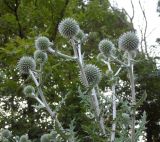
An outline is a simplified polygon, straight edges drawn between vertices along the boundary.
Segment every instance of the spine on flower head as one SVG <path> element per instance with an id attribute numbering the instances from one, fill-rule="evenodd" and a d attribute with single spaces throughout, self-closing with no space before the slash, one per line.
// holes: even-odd
<path id="1" fill-rule="evenodd" d="M 34 58 L 37 63 L 45 63 L 47 61 L 48 57 L 46 53 L 40 50 L 36 50 L 34 53 Z"/>
<path id="2" fill-rule="evenodd" d="M 24 87 L 23 92 L 27 97 L 29 97 L 33 95 L 34 93 L 35 95 L 35 90 L 33 86 L 29 85 L 28 85 Z"/>
<path id="3" fill-rule="evenodd" d="M 40 50 L 47 51 L 50 45 L 50 42 L 48 38 L 44 36 L 42 36 L 38 37 L 35 41 L 35 45 L 36 49 Z"/>
<path id="4" fill-rule="evenodd" d="M 119 48 L 125 51 L 133 51 L 137 49 L 139 44 L 139 40 L 137 36 L 134 32 L 127 32 L 125 33 L 120 36 L 118 44 Z"/>
<path id="5" fill-rule="evenodd" d="M 79 29 L 79 25 L 78 24 L 74 19 L 70 18 L 65 18 L 67 19 L 62 20 L 59 25 L 58 28 L 59 31 L 62 36 L 66 38 L 72 38 L 78 33 Z"/>
<path id="6" fill-rule="evenodd" d="M 103 55 L 107 57 L 114 53 L 115 49 L 115 47 L 113 43 L 109 40 L 108 39 L 105 39 L 101 40 L 98 46 L 100 51 Z"/>
<path id="7" fill-rule="evenodd" d="M 85 64 L 84 71 L 86 76 L 89 86 L 93 86 L 97 85 L 100 81 L 102 77 L 101 72 L 97 66 L 91 64 L 87 64 L 86 66 Z M 88 85 L 86 84 L 82 73 L 80 71 L 80 79 L 83 85 L 86 86 Z"/>
<path id="8" fill-rule="evenodd" d="M 18 63 L 17 66 L 18 69 L 21 74 L 29 74 L 29 70 L 35 70 L 36 66 L 35 60 L 31 57 L 25 56 L 21 58 Z"/>

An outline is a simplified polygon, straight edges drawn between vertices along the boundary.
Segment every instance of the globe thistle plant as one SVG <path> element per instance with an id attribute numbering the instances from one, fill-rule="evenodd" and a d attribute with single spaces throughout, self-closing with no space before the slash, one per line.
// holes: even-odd
<path id="1" fill-rule="evenodd" d="M 62 20 L 59 25 L 58 28 L 59 31 L 62 36 L 66 38 L 72 38 L 73 37 L 78 33 L 79 29 L 79 25 L 78 24 L 74 19 L 70 18 L 65 18 L 67 19 Z"/>
<path id="2" fill-rule="evenodd" d="M 122 34 L 119 39 L 118 45 L 120 46 L 118 47 L 125 51 L 132 51 L 137 49 L 138 48 L 139 40 L 137 36 L 134 32 L 127 32 L 123 34 Z"/>
<path id="3" fill-rule="evenodd" d="M 85 38 L 85 34 L 80 28 L 78 32 L 75 36 L 75 39 L 81 41 L 83 41 Z"/>
<path id="4" fill-rule="evenodd" d="M 33 86 L 29 85 L 28 85 L 24 87 L 23 93 L 27 96 L 32 96 L 33 93 L 35 93 L 35 90 Z"/>
<path id="5" fill-rule="evenodd" d="M 9 140 L 7 139 L 3 139 L 3 142 L 9 142 Z"/>
<path id="6" fill-rule="evenodd" d="M 48 38 L 44 36 L 40 36 L 42 37 L 38 37 L 35 41 L 35 45 L 36 49 L 41 50 L 47 51 L 50 45 L 50 42 Z"/>
<path id="7" fill-rule="evenodd" d="M 32 142 L 28 139 L 28 135 L 22 135 L 20 138 L 19 142 Z"/>
<path id="8" fill-rule="evenodd" d="M 40 139 L 40 142 L 50 142 L 51 138 L 51 134 L 43 134 Z"/>
<path id="9" fill-rule="evenodd" d="M 18 69 L 21 74 L 29 74 L 29 70 L 35 70 L 36 66 L 35 60 L 31 57 L 25 56 L 21 58 L 18 63 L 17 66 Z"/>
<path id="10" fill-rule="evenodd" d="M 125 113 L 122 113 L 122 116 L 125 121 L 130 119 L 130 118 L 129 114 Z"/>
<path id="11" fill-rule="evenodd" d="M 4 129 L 3 131 L 2 129 L 1 136 L 4 138 L 9 138 L 13 135 L 12 134 L 8 129 Z"/>
<path id="12" fill-rule="evenodd" d="M 46 53 L 40 50 L 36 50 L 34 53 L 34 58 L 37 63 L 45 63 L 47 61 L 48 57 Z"/>
<path id="13" fill-rule="evenodd" d="M 102 77 L 101 72 L 97 66 L 91 64 L 87 64 L 86 66 L 85 64 L 84 70 L 88 83 L 89 86 L 94 86 L 100 82 L 101 78 Z M 88 85 L 86 84 L 82 73 L 80 71 L 80 79 L 83 85 L 86 86 Z"/>
<path id="14" fill-rule="evenodd" d="M 107 57 L 110 56 L 111 53 L 112 55 L 115 49 L 114 45 L 111 41 L 107 39 L 103 39 L 102 42 L 101 40 L 98 46 L 101 53 L 103 53 L 103 55 Z"/>

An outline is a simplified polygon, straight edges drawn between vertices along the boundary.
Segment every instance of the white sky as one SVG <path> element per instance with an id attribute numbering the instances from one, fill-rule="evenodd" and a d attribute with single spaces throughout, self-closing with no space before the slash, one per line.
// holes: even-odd
<path id="1" fill-rule="evenodd" d="M 143 7 L 145 10 L 146 15 L 148 23 L 147 36 L 147 41 L 149 46 L 151 45 L 155 45 L 155 41 L 157 37 L 160 37 L 160 17 L 158 17 L 157 8 L 157 1 L 159 0 L 141 0 L 141 3 Z M 134 26 L 138 32 L 139 33 L 140 33 L 139 26 L 142 28 L 144 28 L 144 20 L 142 12 L 139 5 L 139 0 L 132 0 L 134 4 L 135 12 L 135 17 L 133 21 L 134 22 Z M 132 16 L 132 9 L 131 5 L 130 0 L 110 0 L 113 5 L 116 6 L 121 9 L 122 8 L 123 8 L 127 11 L 130 16 Z"/>

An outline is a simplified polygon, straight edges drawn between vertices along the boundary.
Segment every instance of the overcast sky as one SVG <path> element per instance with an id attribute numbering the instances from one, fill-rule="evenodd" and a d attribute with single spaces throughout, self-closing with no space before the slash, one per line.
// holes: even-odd
<path id="1" fill-rule="evenodd" d="M 143 7 L 145 10 L 146 15 L 148 23 L 147 35 L 147 39 L 148 43 L 149 46 L 155 44 L 155 41 L 157 37 L 160 37 L 160 17 L 158 17 L 158 13 L 156 12 L 157 6 L 157 1 L 159 0 L 141 0 L 141 3 Z M 135 11 L 134 26 L 137 30 L 137 31 L 141 31 L 139 29 L 139 25 L 142 29 L 144 26 L 144 20 L 142 12 L 140 9 L 139 2 L 139 0 L 132 0 L 134 4 Z M 118 8 L 124 8 L 132 17 L 132 9 L 131 5 L 130 0 L 109 0 L 111 1 L 113 5 L 120 7 Z"/>

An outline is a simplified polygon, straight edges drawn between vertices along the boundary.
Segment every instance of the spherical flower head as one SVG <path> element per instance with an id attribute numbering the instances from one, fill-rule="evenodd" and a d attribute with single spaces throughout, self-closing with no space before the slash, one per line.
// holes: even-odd
<path id="1" fill-rule="evenodd" d="M 35 93 L 35 90 L 33 86 L 29 85 L 28 85 L 24 87 L 23 93 L 27 96 L 33 96 L 31 95 Z"/>
<path id="2" fill-rule="evenodd" d="M 18 69 L 21 74 L 29 74 L 29 70 L 35 70 L 36 66 L 35 60 L 31 57 L 25 56 L 21 58 L 18 63 L 17 66 Z"/>
<path id="3" fill-rule="evenodd" d="M 84 70 L 88 83 L 89 86 L 93 86 L 97 85 L 100 81 L 102 77 L 101 72 L 97 66 L 91 64 L 87 64 L 86 66 L 85 64 Z M 80 71 L 80 79 L 83 85 L 86 86 L 88 85 L 86 84 L 82 73 Z"/>
<path id="4" fill-rule="evenodd" d="M 40 142 L 52 142 L 50 141 L 51 139 L 51 134 L 43 134 L 40 139 Z"/>
<path id="5" fill-rule="evenodd" d="M 85 39 L 85 35 L 83 31 L 82 31 L 80 28 L 78 32 L 75 36 L 75 39 L 78 41 L 83 41 Z"/>
<path id="6" fill-rule="evenodd" d="M 129 114 L 125 113 L 122 113 L 122 116 L 124 120 L 129 120 L 130 118 Z"/>
<path id="7" fill-rule="evenodd" d="M 36 50 L 34 53 L 34 58 L 37 63 L 45 63 L 47 61 L 48 57 L 46 53 L 41 50 Z"/>
<path id="8" fill-rule="evenodd" d="M 9 142 L 9 140 L 5 138 L 4 140 L 3 138 L 3 142 Z"/>
<path id="9" fill-rule="evenodd" d="M 47 51 L 50 45 L 50 42 L 48 38 L 44 36 L 40 36 L 42 37 L 38 37 L 35 41 L 35 45 L 36 49 Z"/>
<path id="10" fill-rule="evenodd" d="M 74 19 L 70 18 L 65 18 L 67 19 L 62 20 L 59 25 L 58 28 L 59 31 L 62 36 L 66 38 L 72 38 L 73 37 L 78 33 L 79 29 L 79 25 L 78 24 Z"/>
<path id="11" fill-rule="evenodd" d="M 28 137 L 28 135 L 22 135 L 20 138 L 19 142 L 29 142 Z"/>
<path id="12" fill-rule="evenodd" d="M 12 134 L 8 129 L 4 129 L 3 131 L 2 129 L 1 136 L 4 138 L 9 138 L 13 135 Z"/>
<path id="13" fill-rule="evenodd" d="M 103 39 L 102 42 L 101 40 L 98 46 L 100 51 L 103 55 L 107 57 L 114 53 L 115 49 L 114 45 L 111 41 L 107 39 Z"/>
<path id="14" fill-rule="evenodd" d="M 132 51 L 137 49 L 138 48 L 139 40 L 135 33 L 133 32 L 127 32 L 123 34 L 122 34 L 119 39 L 118 45 L 120 46 L 118 47 L 125 51 Z"/>

